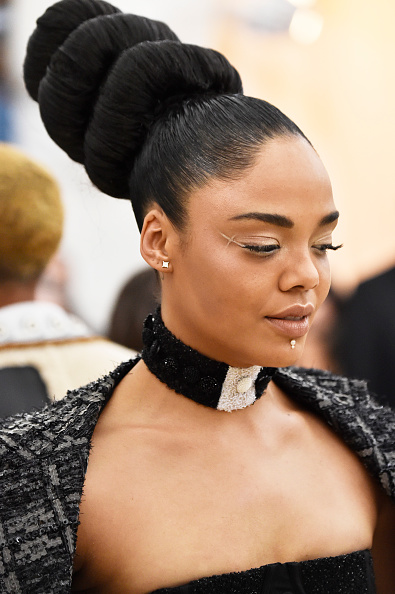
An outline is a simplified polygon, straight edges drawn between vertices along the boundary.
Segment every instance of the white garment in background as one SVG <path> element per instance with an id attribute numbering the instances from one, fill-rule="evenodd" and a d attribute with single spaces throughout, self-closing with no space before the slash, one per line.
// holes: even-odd
<path id="1" fill-rule="evenodd" d="M 56 304 L 36 301 L 13 304 L 0 309 L 0 367 L 29 366 L 36 368 L 45 384 L 50 400 L 62 398 L 68 390 L 74 389 L 93 381 L 106 374 L 121 363 L 135 356 L 135 352 L 99 336 L 95 336 L 81 320 L 65 311 Z"/>

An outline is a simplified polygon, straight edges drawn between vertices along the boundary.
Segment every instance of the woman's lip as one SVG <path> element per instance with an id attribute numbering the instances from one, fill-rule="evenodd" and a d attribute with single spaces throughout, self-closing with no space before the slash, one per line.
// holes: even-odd
<path id="1" fill-rule="evenodd" d="M 295 320 L 291 320 L 283 318 L 268 317 L 264 318 L 273 326 L 283 334 L 292 338 L 296 338 L 304 336 L 308 332 L 309 328 L 309 316 L 304 316 L 299 319 Z"/>
<path id="2" fill-rule="evenodd" d="M 279 312 L 279 311 L 274 312 L 273 318 L 299 317 L 309 316 L 313 313 L 315 309 L 312 303 L 308 303 L 303 305 L 296 303 Z"/>

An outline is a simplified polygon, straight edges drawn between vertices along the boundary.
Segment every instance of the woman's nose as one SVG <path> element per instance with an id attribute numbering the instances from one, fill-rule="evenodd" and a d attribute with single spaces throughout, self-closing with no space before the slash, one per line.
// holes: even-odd
<path id="1" fill-rule="evenodd" d="M 320 278 L 318 269 L 310 253 L 306 253 L 302 254 L 298 253 L 290 260 L 280 276 L 279 283 L 280 290 L 284 292 L 297 288 L 304 290 L 310 290 L 315 288 L 319 283 Z"/>

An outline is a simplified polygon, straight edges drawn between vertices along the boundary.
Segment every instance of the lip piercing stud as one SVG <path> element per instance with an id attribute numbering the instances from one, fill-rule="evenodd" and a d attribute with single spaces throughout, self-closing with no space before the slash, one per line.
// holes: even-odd
<path id="1" fill-rule="evenodd" d="M 292 349 L 294 349 L 296 345 L 296 339 L 295 341 L 294 339 L 290 341 L 291 350 Z"/>
<path id="2" fill-rule="evenodd" d="M 169 268 L 169 261 L 162 261 L 162 268 L 167 268 L 165 269 Z"/>

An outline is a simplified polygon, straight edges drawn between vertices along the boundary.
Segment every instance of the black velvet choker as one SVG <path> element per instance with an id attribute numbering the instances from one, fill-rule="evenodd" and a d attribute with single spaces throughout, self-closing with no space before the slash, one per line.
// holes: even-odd
<path id="1" fill-rule="evenodd" d="M 149 315 L 144 323 L 143 336 L 144 347 L 141 356 L 150 371 L 161 381 L 174 391 L 191 399 L 200 404 L 213 408 L 229 412 L 247 407 L 260 398 L 278 368 L 254 366 L 247 368 L 236 368 L 209 358 L 183 343 L 168 330 L 162 320 L 159 307 L 154 315 Z"/>

